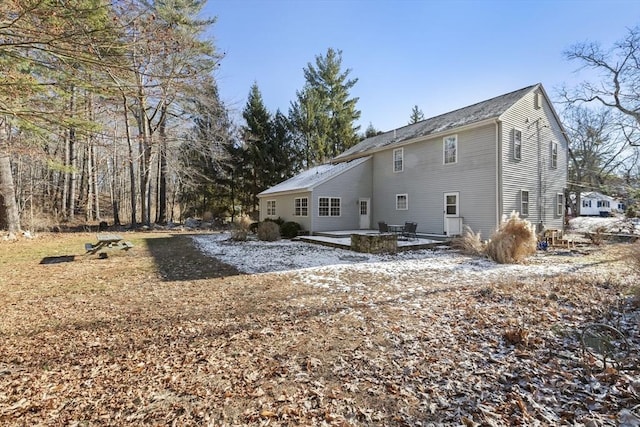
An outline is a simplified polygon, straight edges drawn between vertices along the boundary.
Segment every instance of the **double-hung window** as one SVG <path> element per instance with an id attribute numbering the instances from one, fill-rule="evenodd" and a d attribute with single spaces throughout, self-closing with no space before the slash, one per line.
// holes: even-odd
<path id="1" fill-rule="evenodd" d="M 396 210 L 408 210 L 408 194 L 396 194 Z"/>
<path id="2" fill-rule="evenodd" d="M 556 215 L 559 216 L 563 216 L 564 214 L 564 209 L 565 205 L 564 200 L 564 194 L 562 193 L 557 193 L 556 198 Z"/>
<path id="3" fill-rule="evenodd" d="M 403 148 L 393 149 L 393 171 L 397 173 L 398 172 L 402 172 L 403 170 Z"/>
<path id="4" fill-rule="evenodd" d="M 527 190 L 521 190 L 520 193 L 520 202 L 521 206 L 520 211 L 521 216 L 525 217 L 529 215 L 529 191 Z"/>
<path id="5" fill-rule="evenodd" d="M 557 168 L 558 164 L 558 143 L 553 141 L 552 140 L 550 149 L 551 151 L 551 162 L 550 167 L 554 169 Z"/>
<path id="6" fill-rule="evenodd" d="M 452 164 L 457 162 L 457 135 L 452 135 L 443 138 L 443 146 L 444 164 Z"/>
<path id="7" fill-rule="evenodd" d="M 276 200 L 267 200 L 266 204 L 267 212 L 267 216 L 276 216 Z"/>
<path id="8" fill-rule="evenodd" d="M 326 217 L 331 216 L 340 216 L 341 212 L 341 199 L 334 197 L 319 197 L 318 202 L 318 215 Z"/>
<path id="9" fill-rule="evenodd" d="M 513 129 L 513 157 L 516 161 L 521 159 L 522 149 L 522 131 L 518 129 Z"/>
<path id="10" fill-rule="evenodd" d="M 304 217 L 308 216 L 308 199 L 309 198 L 306 197 L 302 198 L 295 198 L 294 201 L 294 216 L 300 216 Z"/>

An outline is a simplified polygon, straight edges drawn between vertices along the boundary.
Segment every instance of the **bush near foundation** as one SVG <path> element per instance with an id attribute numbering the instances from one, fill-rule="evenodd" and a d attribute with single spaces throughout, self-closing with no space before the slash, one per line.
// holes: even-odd
<path id="1" fill-rule="evenodd" d="M 262 241 L 275 241 L 280 239 L 280 229 L 279 225 L 275 222 L 271 221 L 265 221 L 260 223 L 258 227 L 257 234 L 258 239 Z"/>
<path id="2" fill-rule="evenodd" d="M 302 229 L 299 223 L 290 221 L 288 221 L 280 226 L 280 233 L 283 238 L 290 239 L 297 237 L 300 230 Z"/>
<path id="3" fill-rule="evenodd" d="M 536 252 L 537 244 L 537 237 L 533 225 L 525 219 L 521 219 L 517 213 L 513 212 L 508 220 L 502 222 L 492 236 L 486 247 L 486 253 L 489 258 L 499 263 L 518 263 Z"/>

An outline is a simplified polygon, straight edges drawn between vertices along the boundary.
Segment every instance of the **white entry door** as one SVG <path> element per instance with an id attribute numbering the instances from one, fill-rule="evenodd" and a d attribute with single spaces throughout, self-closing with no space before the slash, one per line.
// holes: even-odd
<path id="1" fill-rule="evenodd" d="M 360 229 L 370 229 L 370 199 L 361 198 L 358 203 L 359 207 L 359 219 L 360 217 L 359 226 Z"/>
<path id="2" fill-rule="evenodd" d="M 450 236 L 460 235 L 462 232 L 462 219 L 459 214 L 459 192 L 451 192 L 447 193 L 444 193 L 444 231 L 445 235 Z"/>

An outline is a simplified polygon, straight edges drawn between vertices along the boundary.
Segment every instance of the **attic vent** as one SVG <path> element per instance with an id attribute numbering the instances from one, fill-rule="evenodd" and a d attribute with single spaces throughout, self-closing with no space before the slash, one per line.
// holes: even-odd
<path id="1" fill-rule="evenodd" d="M 541 107 L 541 96 L 540 92 L 536 91 L 535 93 L 534 91 L 534 108 L 536 109 L 540 109 Z"/>

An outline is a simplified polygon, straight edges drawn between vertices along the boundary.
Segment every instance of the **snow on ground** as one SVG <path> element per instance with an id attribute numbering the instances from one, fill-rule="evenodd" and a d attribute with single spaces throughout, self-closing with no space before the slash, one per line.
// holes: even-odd
<path id="1" fill-rule="evenodd" d="M 585 267 L 579 258 L 568 252 L 549 260 L 547 252 L 540 252 L 521 265 L 510 265 L 498 264 L 487 259 L 463 255 L 445 246 L 439 248 L 402 252 L 395 254 L 366 254 L 297 241 L 282 240 L 274 242 L 251 241 L 241 242 L 232 241 L 227 233 L 193 236 L 194 240 L 202 252 L 233 266 L 246 274 L 277 272 L 292 272 L 297 282 L 339 290 L 345 286 L 339 277 L 346 275 L 357 274 L 385 279 L 390 283 L 406 282 L 406 280 L 433 281 L 443 285 L 454 283 L 460 285 L 475 283 L 485 283 L 500 279 L 519 279 L 551 276 L 574 271 Z M 350 279 L 348 289 L 360 286 Z"/>
<path id="2" fill-rule="evenodd" d="M 640 219 L 636 218 L 626 219 L 628 218 L 615 216 L 609 217 L 584 216 L 570 219 L 570 224 L 567 230 L 571 234 L 576 233 L 595 232 L 598 228 L 603 227 L 608 232 L 640 232 Z"/>

